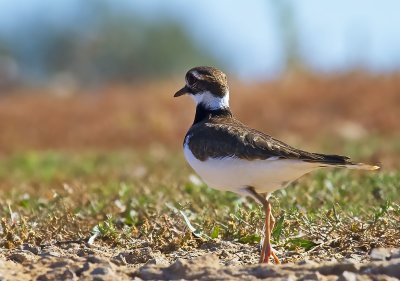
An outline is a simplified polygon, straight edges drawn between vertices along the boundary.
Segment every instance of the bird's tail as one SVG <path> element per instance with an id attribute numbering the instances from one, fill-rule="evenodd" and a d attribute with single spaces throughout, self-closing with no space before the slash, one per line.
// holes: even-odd
<path id="1" fill-rule="evenodd" d="M 337 155 L 332 155 L 313 153 L 313 155 L 317 159 L 313 159 L 310 161 L 316 162 L 322 164 L 322 167 L 339 167 L 351 169 L 362 170 L 371 170 L 369 171 L 381 169 L 380 168 L 380 166 L 376 165 L 372 165 L 361 163 L 356 163 L 352 162 L 350 158 L 345 156 Z"/>

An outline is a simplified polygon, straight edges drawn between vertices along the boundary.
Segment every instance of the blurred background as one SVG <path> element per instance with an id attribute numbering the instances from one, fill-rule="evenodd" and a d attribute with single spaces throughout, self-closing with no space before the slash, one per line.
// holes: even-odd
<path id="1" fill-rule="evenodd" d="M 0 1 L 0 153 L 5 154 L 33 150 L 97 150 L 120 149 L 146 150 L 150 148 L 179 151 L 183 137 L 193 118 L 194 106 L 188 98 L 172 99 L 173 93 L 183 85 L 186 71 L 194 66 L 203 65 L 216 66 L 229 74 L 232 109 L 240 119 L 252 126 L 305 149 L 355 154 L 368 160 L 384 162 L 388 167 L 396 166 L 395 155 L 400 155 L 400 51 L 400 21 L 398 14 L 400 3 L 394 0 L 378 1 L 295 1 L 291 0 L 275 1 L 187 1 L 181 0 L 161 1 L 57 0 Z"/>

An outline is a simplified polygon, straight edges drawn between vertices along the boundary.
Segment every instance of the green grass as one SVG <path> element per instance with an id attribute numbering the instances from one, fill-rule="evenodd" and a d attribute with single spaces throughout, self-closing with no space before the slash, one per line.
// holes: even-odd
<path id="1" fill-rule="evenodd" d="M 224 239 L 245 243 L 256 243 L 260 241 L 263 224 L 263 215 L 260 207 L 251 200 L 238 197 L 234 193 L 216 191 L 199 182 L 185 163 L 181 154 L 158 149 L 140 153 L 133 151 L 68 153 L 64 152 L 32 152 L 0 158 L 0 213 L 1 217 L 0 240 L 1 247 L 14 248 L 25 242 L 40 245 L 68 240 L 87 239 L 95 233 L 99 234 L 96 241 L 111 246 L 132 246 L 139 239 L 164 252 L 172 251 L 178 248 L 196 247 L 207 240 Z M 366 172 L 339 170 L 321 170 L 303 178 L 286 189 L 275 192 L 272 198 L 273 209 L 277 222 L 272 240 L 279 250 L 310 254 L 317 249 L 325 253 L 340 252 L 343 256 L 355 249 L 366 252 L 375 246 L 399 247 L 400 227 L 400 171 Z"/>

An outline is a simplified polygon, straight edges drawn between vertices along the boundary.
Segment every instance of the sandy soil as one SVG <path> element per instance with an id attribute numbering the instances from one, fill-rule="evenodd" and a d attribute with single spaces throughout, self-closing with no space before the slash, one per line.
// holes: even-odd
<path id="1" fill-rule="evenodd" d="M 72 243 L 57 246 L 37 247 L 23 244 L 20 249 L 8 250 L 2 249 L 0 256 L 0 280 L 183 280 L 253 280 L 271 278 L 275 280 L 396 280 L 400 278 L 400 249 L 374 249 L 368 257 L 338 261 L 319 262 L 308 260 L 280 265 L 257 265 L 258 247 L 222 241 L 218 243 L 204 244 L 198 249 L 191 251 L 180 250 L 166 254 L 145 246 L 135 249 L 120 249 L 89 245 L 85 243 L 78 244 Z"/>

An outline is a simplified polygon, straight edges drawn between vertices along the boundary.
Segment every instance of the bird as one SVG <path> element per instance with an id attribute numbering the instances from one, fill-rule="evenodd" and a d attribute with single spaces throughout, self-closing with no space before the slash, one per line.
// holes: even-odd
<path id="1" fill-rule="evenodd" d="M 293 181 L 306 174 L 315 170 L 327 167 L 335 167 L 364 170 L 378 170 L 379 166 L 353 162 L 349 157 L 331 154 L 312 153 L 295 148 L 267 134 L 246 126 L 235 117 L 230 109 L 229 102 L 229 88 L 226 74 L 214 67 L 206 66 L 200 66 L 190 69 L 185 76 L 185 86 L 175 93 L 174 97 L 189 95 L 194 101 L 197 106 L 193 123 L 185 135 L 183 143 L 183 149 L 186 160 L 192 168 L 209 187 L 223 191 L 230 191 L 240 195 L 251 197 L 262 206 L 265 216 L 265 223 L 259 263 L 269 263 L 271 258 L 278 265 L 280 261 L 271 244 L 271 233 L 274 227 L 275 221 L 269 200 L 272 192 L 286 187 Z"/>

